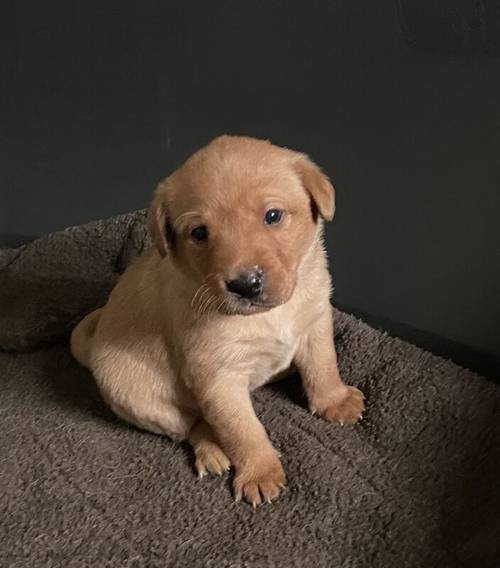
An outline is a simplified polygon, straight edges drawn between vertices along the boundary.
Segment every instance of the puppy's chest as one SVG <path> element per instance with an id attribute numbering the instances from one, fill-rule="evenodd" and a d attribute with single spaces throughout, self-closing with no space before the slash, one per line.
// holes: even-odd
<path id="1" fill-rule="evenodd" d="M 291 364 L 297 348 L 298 338 L 290 333 L 282 332 L 273 336 L 256 337 L 252 339 L 251 344 L 247 350 L 246 363 L 250 372 L 249 385 L 252 390 L 266 383 L 275 375 L 287 369 Z"/>

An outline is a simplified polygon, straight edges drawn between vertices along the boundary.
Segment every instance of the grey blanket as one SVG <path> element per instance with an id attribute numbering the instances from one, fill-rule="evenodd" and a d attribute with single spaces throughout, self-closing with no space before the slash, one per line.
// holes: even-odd
<path id="1" fill-rule="evenodd" d="M 335 329 L 341 371 L 346 381 L 361 388 L 367 396 L 367 417 L 359 425 L 341 428 L 313 417 L 306 409 L 298 376 L 261 389 L 254 396 L 256 410 L 283 456 L 289 484 L 277 503 L 255 509 L 232 501 L 229 477 L 196 480 L 190 449 L 164 438 L 136 430 L 115 419 L 102 403 L 90 374 L 73 360 L 67 346 L 68 330 L 86 313 L 102 303 L 131 258 L 147 244 L 143 211 L 53 234 L 18 249 L 0 252 L 0 567 L 37 566 L 198 567 L 311 567 L 380 568 L 495 567 L 500 556 L 500 387 L 475 374 L 371 328 L 351 316 L 337 312 Z"/>

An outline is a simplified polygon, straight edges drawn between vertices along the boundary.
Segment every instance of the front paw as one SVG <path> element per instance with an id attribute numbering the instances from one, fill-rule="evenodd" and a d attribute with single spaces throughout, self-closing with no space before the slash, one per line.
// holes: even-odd
<path id="1" fill-rule="evenodd" d="M 234 490 L 235 500 L 239 501 L 243 498 L 254 507 L 264 502 L 270 503 L 277 498 L 286 481 L 286 477 L 282 466 L 276 453 L 266 457 L 261 456 L 254 461 L 248 460 L 244 466 L 240 468 L 236 467 L 236 476 L 234 480 Z"/>
<path id="2" fill-rule="evenodd" d="M 347 424 L 353 424 L 362 419 L 362 415 L 365 409 L 363 393 L 357 388 L 350 386 L 345 386 L 337 392 L 335 392 L 329 401 L 325 404 L 319 404 L 312 409 L 314 413 L 331 422 L 337 422 L 342 425 Z"/>

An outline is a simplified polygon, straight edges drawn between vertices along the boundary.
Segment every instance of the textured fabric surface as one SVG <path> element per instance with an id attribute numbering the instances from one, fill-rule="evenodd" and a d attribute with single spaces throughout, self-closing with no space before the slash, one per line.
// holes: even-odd
<path id="1" fill-rule="evenodd" d="M 372 568 L 496 567 L 500 556 L 500 391 L 496 385 L 453 364 L 375 330 L 346 314 L 336 313 L 336 334 L 341 372 L 348 383 L 360 387 L 367 396 L 367 417 L 355 427 L 334 426 L 312 416 L 306 409 L 298 376 L 260 389 L 254 397 L 257 412 L 283 456 L 289 485 L 276 503 L 256 509 L 232 502 L 230 476 L 198 481 L 193 472 L 193 460 L 189 448 L 134 429 L 115 419 L 100 398 L 90 374 L 71 359 L 66 340 L 71 325 L 94 307 L 102 304 L 123 268 L 144 245 L 144 212 L 140 212 L 50 235 L 19 249 L 0 252 L 0 459 L 0 567 L 34 566 L 317 567 Z"/>
<path id="2" fill-rule="evenodd" d="M 140 211 L 130 214 L 122 215 L 110 220 L 92 222 L 82 227 L 74 227 L 45 236 L 17 249 L 0 250 L 0 305 L 1 309 L 0 334 L 0 350 L 26 350 L 64 338 L 81 317 L 103 303 L 115 283 L 118 276 L 134 256 L 142 251 L 145 245 L 149 244 L 145 226 L 146 211 Z"/>

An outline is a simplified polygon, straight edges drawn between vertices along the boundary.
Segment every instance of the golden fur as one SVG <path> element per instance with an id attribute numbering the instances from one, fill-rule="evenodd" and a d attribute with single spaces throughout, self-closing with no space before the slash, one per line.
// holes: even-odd
<path id="1" fill-rule="evenodd" d="M 322 239 L 322 220 L 334 218 L 334 191 L 327 177 L 305 155 L 251 138 L 222 136 L 199 151 L 158 186 L 149 212 L 150 229 L 156 245 L 131 265 L 112 292 L 106 305 L 87 316 L 72 332 L 72 352 L 81 364 L 91 369 L 104 399 L 118 416 L 140 428 L 167 435 L 176 441 L 189 440 L 194 449 L 198 474 L 220 474 L 232 464 L 235 469 L 234 487 L 236 500 L 243 497 L 254 506 L 277 497 L 286 478 L 277 453 L 253 409 L 249 392 L 273 379 L 294 365 L 300 373 L 311 410 L 327 420 L 351 424 L 360 418 L 364 409 L 362 392 L 343 383 L 339 375 L 334 344 L 329 274 Z M 252 267 L 259 267 L 266 277 L 263 292 L 258 302 L 243 301 L 228 293 L 225 283 Z M 281 223 L 266 226 L 263 216 L 271 207 L 285 211 Z M 208 240 L 196 242 L 190 231 L 202 225 L 208 228 Z"/>

